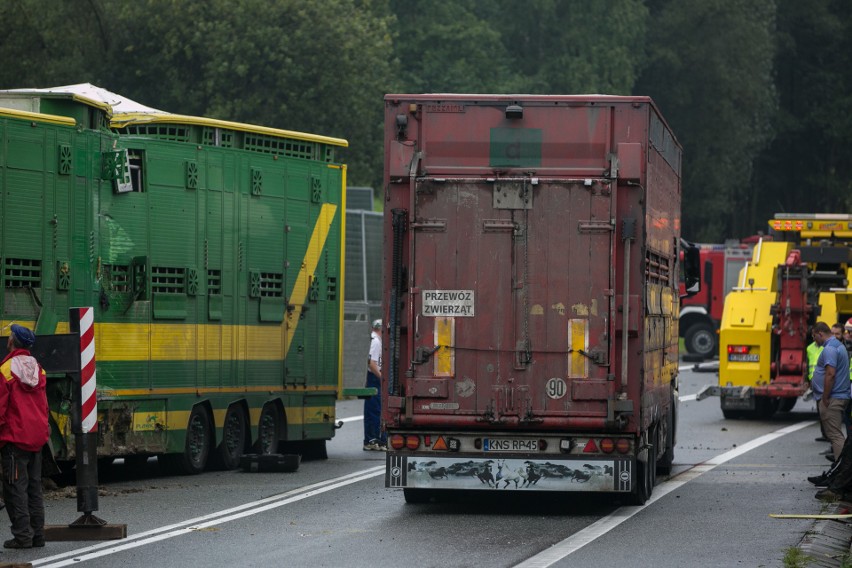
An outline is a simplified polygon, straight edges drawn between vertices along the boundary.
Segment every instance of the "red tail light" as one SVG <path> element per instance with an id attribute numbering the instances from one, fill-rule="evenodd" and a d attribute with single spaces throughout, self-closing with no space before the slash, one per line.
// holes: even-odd
<path id="1" fill-rule="evenodd" d="M 406 435 L 405 438 L 405 445 L 407 449 L 412 450 L 416 450 L 420 445 L 420 437 L 416 435 Z"/>
<path id="2" fill-rule="evenodd" d="M 405 444 L 405 440 L 403 436 L 399 434 L 395 434 L 389 437 L 389 442 L 390 446 L 395 450 L 399 450 L 403 448 Z"/>
<path id="3" fill-rule="evenodd" d="M 751 346 L 743 345 L 728 345 L 727 350 L 728 354 L 748 354 Z"/>
<path id="4" fill-rule="evenodd" d="M 619 438 L 616 442 L 616 450 L 618 453 L 625 454 L 630 451 L 630 441 L 625 438 Z"/>
<path id="5" fill-rule="evenodd" d="M 598 452 L 598 448 L 593 439 L 590 439 L 585 446 L 583 450 L 584 453 L 594 453 Z"/>
<path id="6" fill-rule="evenodd" d="M 613 440 L 609 438 L 605 438 L 600 440 L 599 445 L 601 451 L 608 454 L 613 452 L 615 448 L 615 444 Z"/>

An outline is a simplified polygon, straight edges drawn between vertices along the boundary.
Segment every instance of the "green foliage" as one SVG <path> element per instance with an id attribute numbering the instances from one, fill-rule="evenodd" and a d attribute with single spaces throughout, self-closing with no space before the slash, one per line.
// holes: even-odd
<path id="1" fill-rule="evenodd" d="M 413 92 L 437 92 L 478 93 L 504 90 L 511 77 L 509 54 L 503 46 L 500 33 L 474 13 L 475 1 L 435 2 L 424 0 L 391 0 L 391 7 L 399 24 L 394 52 L 400 63 L 400 81 L 394 86 L 398 91 Z"/>
<path id="2" fill-rule="evenodd" d="M 123 86 L 120 92 L 147 104 L 172 111 L 347 138 L 351 144 L 345 158 L 350 168 L 350 179 L 357 183 L 375 183 L 377 163 L 381 163 L 381 98 L 392 76 L 391 39 L 390 28 L 393 20 L 385 6 L 365 0 L 329 0 L 307 3 L 296 0 L 212 0 L 198 1 L 152 0 L 130 3 L 119 0 L 105 0 L 121 25 L 116 31 L 116 43 L 111 68 L 116 71 L 115 84 Z"/>
<path id="3" fill-rule="evenodd" d="M 766 220 L 776 212 L 848 212 L 852 203 L 852 88 L 852 12 L 839 0 L 527 0 L 325 0 L 321 2 L 277 0 L 4 0 L 0 5 L 0 88 L 55 86 L 88 81 L 160 109 L 346 138 L 351 144 L 345 155 L 351 184 L 381 188 L 383 95 L 392 92 L 604 93 L 652 95 L 683 146 L 684 234 L 691 239 L 717 241 L 766 229 Z"/>
<path id="4" fill-rule="evenodd" d="M 784 568 L 807 568 L 813 560 L 812 556 L 807 555 L 800 549 L 796 547 L 791 547 L 786 550 L 782 560 Z"/>
<path id="5" fill-rule="evenodd" d="M 103 54 L 109 47 L 108 23 L 98 0 L 3 0 L 0 4 L 0 59 L 4 63 L 0 67 L 0 84 L 4 88 L 57 86 L 66 84 L 97 81 L 103 62 Z"/>
<path id="6" fill-rule="evenodd" d="M 775 13 L 773 0 L 694 0 L 686 2 L 674 0 L 666 3 L 654 17 L 649 64 L 638 84 L 637 91 L 651 95 L 660 107 L 684 148 L 683 173 L 683 223 L 685 236 L 702 241 L 716 241 L 741 232 L 753 223 L 757 195 L 752 190 L 753 162 L 772 137 L 771 122 L 777 107 L 773 76 Z"/>
<path id="7" fill-rule="evenodd" d="M 577 94 L 581 93 L 630 94 L 643 62 L 647 20 L 647 10 L 640 0 L 532 0 L 522 3 L 511 0 L 494 0 L 494 8 L 485 14 L 492 26 L 500 32 L 504 46 L 511 58 L 511 68 L 517 70 L 518 75 L 513 86 L 516 91 L 544 94 Z"/>
<path id="8" fill-rule="evenodd" d="M 758 161 L 757 187 L 764 199 L 763 216 L 770 215 L 776 211 L 832 213 L 852 213 L 852 120 L 852 76 L 849 72 L 852 61 L 852 14 L 844 3 L 830 0 L 804 0 L 800 2 L 781 2 L 778 6 L 778 33 L 777 84 L 779 88 L 781 108 L 774 143 Z"/>

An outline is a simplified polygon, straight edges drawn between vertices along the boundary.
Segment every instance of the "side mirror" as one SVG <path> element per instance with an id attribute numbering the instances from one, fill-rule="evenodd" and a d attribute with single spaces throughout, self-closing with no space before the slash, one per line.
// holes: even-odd
<path id="1" fill-rule="evenodd" d="M 701 291 L 701 277 L 700 256 L 698 247 L 693 244 L 681 239 L 680 243 L 682 252 L 682 257 L 680 274 L 681 278 L 679 285 L 681 298 L 690 297 Z"/>

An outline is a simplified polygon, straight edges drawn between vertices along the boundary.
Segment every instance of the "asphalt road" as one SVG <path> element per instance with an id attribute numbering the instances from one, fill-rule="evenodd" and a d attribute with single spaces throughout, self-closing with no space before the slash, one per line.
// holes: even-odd
<path id="1" fill-rule="evenodd" d="M 827 446 L 813 440 L 819 434 L 813 403 L 799 402 L 794 410 L 767 421 L 724 421 L 716 398 L 698 402 L 688 399 L 704 384 L 715 381 L 715 375 L 684 370 L 681 375 L 681 404 L 675 467 L 670 478 L 659 480 L 651 501 L 642 507 L 622 506 L 617 500 L 585 497 L 557 499 L 548 494 L 490 492 L 453 502 L 407 505 L 401 493 L 383 488 L 383 453 L 361 451 L 360 402 L 347 400 L 338 404 L 339 418 L 350 418 L 329 445 L 329 460 L 303 462 L 296 473 L 211 472 L 192 477 L 165 476 L 153 458 L 142 470 L 128 471 L 118 462 L 103 479 L 97 515 L 109 522 L 128 524 L 128 539 L 103 543 L 49 542 L 44 549 L 0 552 L 0 562 L 29 562 L 38 567 L 72 566 L 172 567 L 259 566 L 373 568 L 377 566 L 449 567 L 642 566 L 780 566 L 786 549 L 795 545 L 810 526 L 810 521 L 769 519 L 768 513 L 818 513 L 821 506 L 805 477 L 822 471 L 828 463 L 818 453 Z M 48 493 L 47 512 L 48 524 L 64 524 L 77 518 L 75 491 L 71 488 Z"/>

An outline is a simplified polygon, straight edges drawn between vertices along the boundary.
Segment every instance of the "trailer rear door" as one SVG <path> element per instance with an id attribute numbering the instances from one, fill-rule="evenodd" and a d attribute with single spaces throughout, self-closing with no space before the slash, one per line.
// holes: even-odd
<path id="1" fill-rule="evenodd" d="M 613 272 L 613 218 L 611 185 L 608 179 L 554 179 L 519 177 L 506 179 L 421 179 L 417 182 L 411 226 L 413 243 L 413 283 L 409 327 L 413 341 L 414 376 L 409 385 L 413 416 L 435 414 L 461 414 L 496 423 L 507 421 L 536 422 L 545 417 L 604 416 L 610 386 L 609 375 Z"/>

